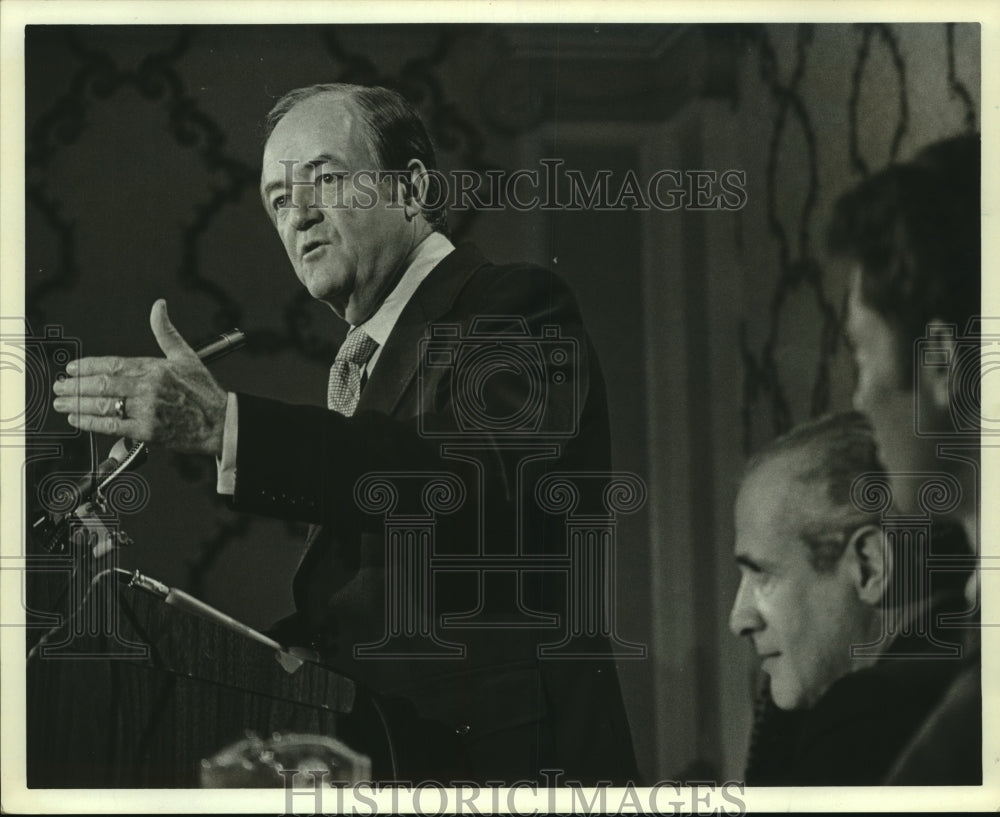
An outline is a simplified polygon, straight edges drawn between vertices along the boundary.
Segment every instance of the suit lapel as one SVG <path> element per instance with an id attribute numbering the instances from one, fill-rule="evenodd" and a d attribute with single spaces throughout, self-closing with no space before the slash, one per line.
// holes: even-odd
<path id="1" fill-rule="evenodd" d="M 424 338 L 429 324 L 447 314 L 461 291 L 474 272 L 488 262 L 475 246 L 465 243 L 442 260 L 425 279 L 404 308 L 361 395 L 356 412 L 370 410 L 389 415 L 394 414 L 407 387 L 418 370 L 420 341 Z M 330 536 L 329 529 L 321 525 L 311 525 L 307 536 L 306 547 L 293 583 L 296 606 L 299 610 L 311 610 L 309 585 L 327 548 L 320 546 L 324 536 Z"/>
<path id="2" fill-rule="evenodd" d="M 372 410 L 391 415 L 396 409 L 408 385 L 418 371 L 420 342 L 426 335 L 428 325 L 446 314 L 451 308 L 460 292 L 475 271 L 488 262 L 478 249 L 470 244 L 464 244 L 445 257 L 428 275 L 404 308 L 381 353 L 357 405 L 357 412 Z"/>

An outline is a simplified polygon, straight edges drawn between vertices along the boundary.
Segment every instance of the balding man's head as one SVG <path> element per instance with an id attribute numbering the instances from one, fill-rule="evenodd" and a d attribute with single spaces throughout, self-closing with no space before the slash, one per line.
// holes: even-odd
<path id="1" fill-rule="evenodd" d="M 838 678 L 863 666 L 851 657 L 851 646 L 875 641 L 881 627 L 882 602 L 890 568 L 878 519 L 857 510 L 851 500 L 852 485 L 861 474 L 880 470 L 870 429 L 862 416 L 853 413 L 830 416 L 800 427 L 769 445 L 749 463 L 735 505 L 736 559 L 743 577 L 729 618 L 732 632 L 750 638 L 771 680 L 771 695 L 782 709 L 810 708 Z"/>

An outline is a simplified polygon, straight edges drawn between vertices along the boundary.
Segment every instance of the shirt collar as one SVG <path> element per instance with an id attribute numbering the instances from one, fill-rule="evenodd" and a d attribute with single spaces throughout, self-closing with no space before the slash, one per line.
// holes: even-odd
<path id="1" fill-rule="evenodd" d="M 379 352 L 388 339 L 403 310 L 419 286 L 436 265 L 456 248 L 445 235 L 435 231 L 428 235 L 412 253 L 409 265 L 397 284 L 374 314 L 360 326 L 365 333 L 379 344 Z"/>

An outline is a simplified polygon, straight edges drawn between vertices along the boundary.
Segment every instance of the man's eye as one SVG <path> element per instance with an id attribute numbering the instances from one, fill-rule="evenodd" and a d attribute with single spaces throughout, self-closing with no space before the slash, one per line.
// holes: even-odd
<path id="1" fill-rule="evenodd" d="M 277 196 L 272 201 L 272 209 L 277 210 L 285 206 L 286 196 Z"/>
<path id="2" fill-rule="evenodd" d="M 331 173 L 325 173 L 319 176 L 320 181 L 325 184 L 330 184 L 340 180 L 342 178 L 342 174 L 335 173 L 329 172 Z"/>
<path id="3" fill-rule="evenodd" d="M 774 574 L 762 569 L 758 569 L 745 574 L 746 579 L 750 588 L 757 592 L 767 592 L 771 585 Z"/>

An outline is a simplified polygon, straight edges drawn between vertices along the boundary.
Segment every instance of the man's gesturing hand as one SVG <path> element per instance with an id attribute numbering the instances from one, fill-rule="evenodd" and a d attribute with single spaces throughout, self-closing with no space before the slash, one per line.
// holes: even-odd
<path id="1" fill-rule="evenodd" d="M 54 384 L 56 410 L 68 414 L 68 423 L 80 429 L 160 444 L 177 451 L 221 455 L 227 395 L 169 320 L 165 300 L 159 299 L 152 307 L 149 325 L 165 358 L 91 357 L 69 362 L 66 369 L 69 377 Z M 124 399 L 125 419 L 117 415 L 118 401 Z"/>

